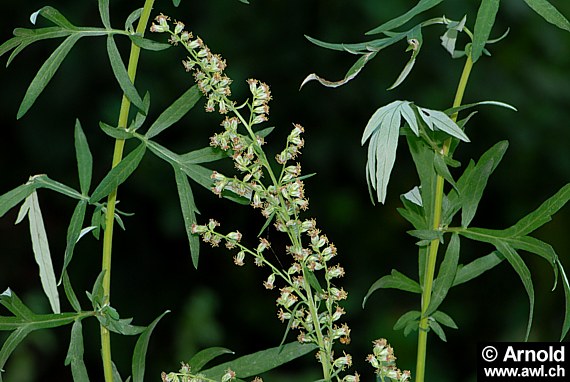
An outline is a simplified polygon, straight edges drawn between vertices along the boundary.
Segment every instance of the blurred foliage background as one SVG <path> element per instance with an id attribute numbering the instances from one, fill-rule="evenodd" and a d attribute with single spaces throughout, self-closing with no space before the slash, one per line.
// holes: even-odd
<path id="1" fill-rule="evenodd" d="M 331 90 L 311 82 L 299 92 L 299 85 L 308 73 L 316 72 L 328 79 L 341 79 L 355 58 L 349 54 L 325 50 L 309 43 L 303 35 L 333 42 L 364 42 L 364 32 L 410 9 L 416 1 L 252 0 L 249 6 L 234 0 L 185 0 L 175 9 L 170 1 L 158 0 L 155 9 L 182 21 L 227 60 L 236 100 L 247 98 L 245 79 L 254 77 L 270 84 L 273 95 L 269 125 L 278 127 L 269 138 L 269 150 L 280 150 L 293 122 L 304 124 L 306 145 L 301 161 L 305 173 L 318 173 L 305 182 L 310 201 L 310 213 L 338 248 L 348 276 L 341 283 L 350 294 L 346 307 L 354 341 L 348 347 L 364 380 L 373 380 L 372 370 L 363 364 L 372 340 L 384 336 L 394 345 L 401 369 L 414 369 L 416 337 L 391 330 L 400 314 L 419 306 L 419 297 L 392 290 L 376 292 L 363 311 L 361 301 L 372 282 L 396 268 L 409 275 L 417 275 L 417 251 L 407 223 L 398 215 L 399 197 L 419 182 L 404 144 L 400 147 L 386 205 L 371 205 L 364 174 L 366 152 L 360 145 L 360 136 L 369 117 L 380 106 L 397 99 L 407 99 L 429 108 L 449 108 L 464 62 L 451 59 L 438 42 L 442 29 L 432 27 L 424 32 L 424 46 L 411 76 L 398 89 L 386 92 L 409 57 L 404 43 L 380 53 L 349 85 Z M 224 346 L 242 354 L 278 345 L 286 328 L 275 318 L 274 294 L 261 287 L 267 273 L 251 264 L 236 269 L 227 250 L 203 247 L 198 271 L 192 267 L 173 176 L 169 165 L 148 154 L 139 170 L 119 191 L 120 209 L 136 215 L 125 219 L 126 231 L 117 230 L 114 247 L 112 301 L 123 317 L 135 316 L 135 323 L 146 325 L 166 309 L 173 310 L 156 328 L 148 353 L 147 380 L 159 380 L 160 371 L 177 369 L 179 363 L 206 346 Z M 519 112 L 483 107 L 467 128 L 472 143 L 463 145 L 456 158 L 466 164 L 499 140 L 509 139 L 510 149 L 491 180 L 473 225 L 491 228 L 507 228 L 570 180 L 570 35 L 546 23 L 521 1 L 503 1 L 493 35 L 497 37 L 510 27 L 506 40 L 490 47 L 493 57 L 484 57 L 475 65 L 464 102 L 493 99 L 516 105 Z M 48 41 L 28 47 L 7 69 L 0 70 L 1 93 L 0 194 L 26 182 L 30 175 L 43 173 L 70 186 L 78 187 L 72 134 L 76 117 L 83 123 L 95 161 L 95 184 L 110 168 L 113 141 L 99 131 L 98 122 L 117 123 L 120 89 L 113 79 L 102 38 L 83 38 L 76 46 L 30 112 L 20 120 L 15 119 L 18 106 L 32 77 L 60 41 Z M 427 375 L 431 381 L 475 381 L 477 341 L 521 341 L 524 336 L 529 300 L 517 276 L 506 263 L 477 279 L 452 290 L 442 308 L 457 321 L 460 331 L 447 330 L 448 343 L 429 337 Z M 14 226 L 17 208 L 0 220 L 0 289 L 13 288 L 36 312 L 48 312 L 49 306 L 41 290 L 26 223 Z M 6 366 L 5 381 L 71 380 L 70 372 L 63 365 L 70 328 L 34 333 L 22 344 Z M 137 80 L 138 90 L 151 92 L 151 120 L 192 84 L 192 78 L 182 69 L 183 50 L 173 49 L 163 52 L 143 52 Z M 532 341 L 558 341 L 563 316 L 564 300 L 561 287 L 551 292 L 553 278 L 548 264 L 536 257 L 524 256 L 532 270 L 537 298 Z M 100 26 L 96 1 L 30 1 L 4 1 L 0 40 L 10 39 L 13 27 L 31 27 L 28 15 L 45 5 L 55 6 L 76 25 Z M 196 185 L 194 189 L 202 220 L 217 218 L 227 230 L 239 228 L 251 244 L 264 221 L 258 213 L 217 197 Z M 205 114 L 198 106 L 176 126 L 163 133 L 157 140 L 179 154 L 205 146 L 222 119 L 216 114 Z M 56 270 L 61 269 L 67 225 L 75 205 L 67 199 L 44 189 L 39 194 Z M 69 272 L 76 291 L 90 290 L 100 268 L 101 243 L 90 236 L 79 243 Z M 535 235 L 554 246 L 566 267 L 570 270 L 570 208 L 565 209 Z M 310 381 L 318 378 L 318 367 L 310 355 L 268 377 L 268 381 Z M 428 14 L 432 17 L 466 18 L 472 28 L 479 1 L 445 2 Z M 95 322 L 85 322 L 86 360 L 93 380 L 100 380 L 99 335 Z M 114 359 L 124 376 L 128 373 L 134 339 L 113 337 Z M 111 16 L 114 27 L 121 28 L 127 15 L 143 2 L 111 1 Z M 488 253 L 493 248 L 463 240 L 462 263 Z M 277 257 L 286 262 L 277 234 L 270 235 Z M 565 16 L 570 17 L 570 2 L 552 0 Z M 128 41 L 118 39 L 124 58 L 128 53 Z M 85 308 L 89 301 L 81 294 Z"/>

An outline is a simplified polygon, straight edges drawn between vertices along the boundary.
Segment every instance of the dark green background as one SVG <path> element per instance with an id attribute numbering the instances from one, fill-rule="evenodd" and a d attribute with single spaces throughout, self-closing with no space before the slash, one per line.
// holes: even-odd
<path id="1" fill-rule="evenodd" d="M 394 345 L 401 369 L 415 369 L 416 336 L 392 331 L 392 325 L 403 312 L 419 307 L 419 298 L 393 289 L 375 293 L 363 311 L 360 304 L 370 284 L 394 268 L 416 277 L 416 241 L 405 233 L 411 227 L 398 215 L 399 197 L 418 182 L 404 143 L 400 147 L 386 205 L 371 206 L 364 174 L 366 150 L 360 146 L 360 135 L 375 109 L 396 99 L 408 99 L 424 107 L 445 109 L 451 104 L 463 62 L 451 59 L 438 43 L 443 30 L 435 26 L 424 32 L 424 47 L 410 77 L 396 90 L 386 92 L 409 57 L 404 42 L 379 54 L 354 81 L 338 89 L 326 89 L 315 82 L 298 91 L 301 81 L 312 71 L 334 80 L 342 78 L 355 58 L 347 53 L 328 51 L 308 43 L 303 34 L 333 42 L 361 42 L 365 32 L 414 6 L 415 1 L 255 0 L 248 6 L 233 0 L 184 1 L 176 10 L 169 1 L 156 1 L 155 9 L 182 21 L 226 59 L 236 101 L 247 98 L 246 79 L 252 77 L 268 83 L 273 92 L 269 125 L 278 127 L 269 138 L 269 151 L 279 151 L 293 122 L 304 124 L 306 147 L 301 159 L 305 173 L 318 173 L 305 182 L 311 208 L 309 212 L 339 249 L 339 260 L 348 272 L 341 284 L 350 292 L 346 307 L 354 341 L 348 348 L 364 381 L 373 381 L 372 370 L 363 364 L 372 340 L 384 336 Z M 119 191 L 120 209 L 136 215 L 125 219 L 127 231 L 116 230 L 111 301 L 123 317 L 135 316 L 135 323 L 146 325 L 166 309 L 172 310 L 157 327 L 148 352 L 147 380 L 159 380 L 161 370 L 172 370 L 198 350 L 210 346 L 226 346 L 240 355 L 279 344 L 285 328 L 275 317 L 274 294 L 261 287 L 267 272 L 250 264 L 238 270 L 227 251 L 203 246 L 199 270 L 192 268 L 171 168 L 148 153 L 140 168 Z M 491 180 L 473 225 L 491 228 L 507 228 L 570 180 L 570 74 L 570 34 L 545 23 L 520 0 L 503 1 L 493 36 L 499 36 L 510 26 L 509 38 L 491 47 L 492 57 L 483 57 L 475 66 L 465 97 L 465 103 L 491 99 L 516 105 L 518 112 L 484 106 L 467 127 L 472 143 L 462 146 L 456 157 L 464 163 L 478 157 L 496 141 L 508 139 L 511 147 Z M 30 80 L 60 41 L 47 41 L 30 46 L 6 69 L 1 70 L 0 194 L 41 173 L 78 188 L 73 147 L 73 129 L 76 117 L 83 123 L 95 161 L 94 186 L 110 168 L 113 141 L 99 131 L 98 122 L 116 123 L 121 92 L 112 77 L 102 38 L 81 39 L 29 113 L 17 122 L 15 114 Z M 525 336 L 528 300 L 517 274 L 505 263 L 474 281 L 451 290 L 442 308 L 455 319 L 461 330 L 447 330 L 447 344 L 430 335 L 427 372 L 429 381 L 474 381 L 477 341 L 519 341 Z M 0 220 L 0 289 L 11 288 L 38 312 L 49 312 L 49 305 L 42 294 L 26 222 L 14 227 L 16 208 Z M 6 367 L 5 381 L 72 380 L 63 363 L 70 327 L 32 334 L 15 353 Z M 183 50 L 171 49 L 165 52 L 143 52 L 136 84 L 141 92 L 151 91 L 151 120 L 193 83 L 182 67 Z M 550 293 L 553 275 L 547 263 L 526 253 L 523 257 L 532 270 L 537 299 L 534 326 L 530 336 L 533 341 L 557 341 L 562 323 L 564 299 L 561 287 Z M 225 230 L 240 229 L 252 244 L 263 221 L 257 212 L 219 199 L 197 185 L 194 189 L 202 221 L 212 217 L 221 221 Z M 208 137 L 218 130 L 220 115 L 204 113 L 200 106 L 156 140 L 180 154 L 207 145 Z M 66 228 L 75 203 L 44 189 L 39 194 L 57 274 L 61 268 Z M 89 290 L 100 269 L 101 244 L 90 236 L 79 242 L 70 270 L 76 291 Z M 570 267 L 570 211 L 567 207 L 535 235 L 553 245 L 566 266 Z M 31 27 L 28 15 L 48 3 L 44 1 L 4 1 L 0 40 L 8 40 L 14 27 Z M 100 26 L 96 0 L 49 2 L 77 25 Z M 310 381 L 318 378 L 318 367 L 309 356 L 265 380 L 270 381 Z M 467 25 L 472 28 L 479 1 L 447 1 L 428 14 L 458 19 L 467 14 Z M 93 381 L 100 380 L 98 329 L 94 322 L 85 322 L 86 360 Z M 133 339 L 113 337 L 114 358 L 124 376 L 128 375 Z M 127 15 L 143 2 L 111 1 L 112 26 L 121 28 Z M 462 263 L 488 253 L 492 247 L 462 240 Z M 277 256 L 286 262 L 277 233 L 271 234 Z M 570 16 L 570 2 L 553 1 L 565 15 Z M 125 58 L 128 50 L 128 42 L 117 38 Z M 81 292 L 80 300 L 86 309 L 89 303 Z"/>

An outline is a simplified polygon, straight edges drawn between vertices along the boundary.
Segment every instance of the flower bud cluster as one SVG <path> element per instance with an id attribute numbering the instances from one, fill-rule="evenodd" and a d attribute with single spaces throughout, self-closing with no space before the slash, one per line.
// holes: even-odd
<path id="1" fill-rule="evenodd" d="M 181 21 L 174 22 L 174 31 L 169 24 L 170 17 L 160 14 L 151 25 L 150 31 L 161 33 L 167 32 L 171 34 L 169 42 L 174 45 L 182 44 L 190 54 L 182 63 L 186 71 L 194 70 L 194 78 L 199 88 L 207 99 L 205 110 L 211 112 L 215 110 L 217 105 L 220 114 L 226 114 L 235 105 L 227 99 L 231 94 L 230 85 L 232 81 L 224 73 L 226 66 L 226 62 L 220 55 L 214 54 L 209 49 L 199 37 L 194 38 L 192 33 L 184 30 L 185 25 Z"/>
<path id="2" fill-rule="evenodd" d="M 163 382 L 212 382 L 213 380 L 209 378 L 202 374 L 192 374 L 190 366 L 186 363 L 182 363 L 179 372 L 162 373 L 161 378 Z M 230 369 L 227 369 L 221 379 L 221 382 L 230 382 L 236 380 L 236 375 L 234 371 Z M 258 376 L 251 382 L 263 382 Z"/>
<path id="3" fill-rule="evenodd" d="M 411 377 L 410 371 L 402 371 L 396 367 L 396 358 L 394 355 L 393 348 L 387 343 L 386 339 L 379 339 L 374 341 L 373 342 L 373 354 L 369 354 L 366 359 L 376 370 L 376 373 L 383 381 L 385 377 L 397 382 L 406 382 L 410 381 Z"/>
<path id="4" fill-rule="evenodd" d="M 166 16 L 160 14 L 151 30 L 171 33 L 171 43 L 184 45 L 191 55 L 183 64 L 187 71 L 194 70 L 194 76 L 199 87 L 208 98 L 206 110 L 211 112 L 217 106 L 222 114 L 230 111 L 234 116 L 227 116 L 221 124 L 223 131 L 210 138 L 210 145 L 225 151 L 230 155 L 240 175 L 228 177 L 216 171 L 212 172 L 213 192 L 220 196 L 225 190 L 250 199 L 251 206 L 260 209 L 268 224 L 272 221 L 277 231 L 287 234 L 290 243 L 284 251 L 291 256 L 289 265 L 284 267 L 279 260 L 279 267 L 270 262 L 264 254 L 271 244 L 262 237 L 256 248 L 249 248 L 241 244 L 242 234 L 238 231 L 222 234 L 218 232 L 219 223 L 212 219 L 205 225 L 192 224 L 192 232 L 214 247 L 224 243 L 227 248 L 235 249 L 234 264 L 244 266 L 247 255 L 252 256 L 257 266 L 267 265 L 270 270 L 268 277 L 262 283 L 266 289 L 279 291 L 276 301 L 279 319 L 298 331 L 298 340 L 302 343 L 315 343 L 319 348 L 317 357 L 331 373 L 324 378 L 330 380 L 334 374 L 339 381 L 350 382 L 360 381 L 358 374 L 339 377 L 340 373 L 352 365 L 352 357 L 347 353 L 334 357 L 333 346 L 337 341 L 346 344 L 350 343 L 350 329 L 347 324 L 339 322 L 346 311 L 338 304 L 347 298 L 347 292 L 341 287 L 335 286 L 334 282 L 345 275 L 344 269 L 338 264 L 330 264 L 337 254 L 337 249 L 320 230 L 313 219 L 302 220 L 298 216 L 309 207 L 301 174 L 301 166 L 297 163 L 290 163 L 299 156 L 305 143 L 302 137 L 305 128 L 295 123 L 287 138 L 285 147 L 274 159 L 282 166 L 280 175 L 276 176 L 263 150 L 265 134 L 253 132 L 255 126 L 268 120 L 269 102 L 272 98 L 269 86 L 255 79 L 247 80 L 252 98 L 240 108 L 229 100 L 231 80 L 224 75 L 225 63 L 218 55 L 212 54 L 202 40 L 185 31 L 182 23 L 176 22 L 172 32 Z M 249 118 L 244 118 L 239 112 L 246 105 L 249 109 Z M 234 377 L 229 372 L 227 381 Z"/>

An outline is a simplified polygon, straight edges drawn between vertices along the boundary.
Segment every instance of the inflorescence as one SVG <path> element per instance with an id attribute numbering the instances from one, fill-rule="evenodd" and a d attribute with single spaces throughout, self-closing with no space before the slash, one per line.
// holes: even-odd
<path id="1" fill-rule="evenodd" d="M 346 382 L 359 382 L 359 374 L 339 376 L 353 364 L 351 354 L 334 355 L 333 346 L 336 341 L 346 345 L 350 343 L 350 329 L 347 324 L 340 321 L 345 312 L 339 303 L 347 298 L 347 292 L 335 284 L 336 279 L 343 277 L 346 271 L 338 264 L 331 264 L 337 253 L 337 249 L 321 231 L 314 219 L 300 219 L 300 213 L 308 209 L 300 163 L 292 163 L 300 154 L 304 144 L 302 136 L 304 128 L 296 123 L 287 138 L 285 148 L 275 156 L 275 161 L 282 167 L 279 176 L 275 174 L 262 148 L 270 129 L 253 129 L 258 125 L 268 120 L 269 108 L 268 104 L 272 97 L 269 86 L 255 79 L 247 80 L 252 98 L 239 107 L 229 99 L 231 92 L 229 87 L 232 81 L 224 73 L 227 64 L 219 55 L 213 54 L 201 39 L 184 30 L 184 24 L 176 20 L 172 29 L 167 16 L 160 14 L 151 27 L 151 32 L 169 32 L 171 44 L 184 46 L 190 55 L 182 63 L 186 71 L 194 71 L 194 79 L 206 98 L 206 112 L 217 110 L 222 114 L 234 114 L 226 117 L 221 124 L 223 131 L 210 138 L 210 145 L 227 152 L 231 157 L 240 176 L 228 177 L 216 171 L 212 172 L 213 192 L 220 196 L 230 193 L 249 200 L 252 207 L 259 210 L 267 220 L 267 225 L 272 222 L 276 230 L 287 235 L 290 243 L 285 249 L 291 261 L 287 269 L 275 266 L 264 254 L 271 245 L 266 238 L 261 238 L 254 249 L 241 244 L 242 234 L 238 231 L 223 234 L 218 231 L 219 223 L 212 219 L 206 225 L 192 224 L 192 233 L 200 235 L 203 241 L 215 247 L 223 243 L 229 249 L 235 250 L 234 263 L 243 267 L 247 255 L 253 257 L 255 265 L 270 267 L 270 274 L 262 285 L 267 289 L 279 289 L 279 295 L 276 301 L 278 318 L 283 322 L 288 322 L 290 328 L 298 330 L 298 342 L 314 344 L 319 348 L 316 356 L 322 366 L 325 379 Z M 247 107 L 249 111 L 247 118 L 242 115 L 240 110 Z M 392 365 L 384 361 L 377 361 L 379 365 Z M 408 381 L 402 377 L 398 381 Z"/>

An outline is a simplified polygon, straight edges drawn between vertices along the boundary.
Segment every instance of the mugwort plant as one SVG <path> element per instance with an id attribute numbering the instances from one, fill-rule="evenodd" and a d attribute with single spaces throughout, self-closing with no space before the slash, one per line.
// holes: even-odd
<path id="1" fill-rule="evenodd" d="M 219 363 L 218 357 L 232 353 L 228 348 L 209 347 L 183 361 L 177 371 L 166 371 L 152 380 L 195 382 L 263 381 L 262 374 L 311 353 L 318 362 L 320 382 L 355 382 L 365 380 L 392 382 L 424 381 L 428 332 L 446 340 L 443 326 L 457 328 L 454 319 L 440 309 L 450 289 L 471 280 L 506 260 L 518 274 L 528 295 L 530 308 L 526 338 L 530 334 L 535 298 L 530 272 L 518 251 L 532 252 L 548 261 L 565 291 L 566 305 L 561 341 L 570 329 L 570 286 L 561 262 L 552 246 L 530 235 L 570 200 L 570 184 L 563 188 L 528 215 L 504 230 L 471 227 L 487 181 L 503 157 L 508 142 L 498 142 L 458 174 L 461 163 L 453 156 L 460 144 L 471 141 L 465 127 L 475 113 L 459 118 L 460 113 L 485 104 L 515 110 L 504 102 L 488 101 L 463 104 L 463 97 L 473 65 L 488 52 L 487 46 L 503 39 L 488 40 L 499 8 L 499 0 L 482 0 L 473 29 L 468 28 L 467 16 L 458 21 L 443 17 L 426 20 L 404 31 L 396 31 L 443 1 L 421 0 L 413 9 L 369 32 L 383 35 L 380 39 L 354 44 L 328 43 L 309 37 L 310 41 L 325 48 L 344 51 L 360 56 L 342 81 L 333 82 L 311 73 L 302 84 L 315 80 L 328 87 L 342 86 L 354 78 L 382 49 L 405 40 L 411 58 L 391 88 L 401 85 L 413 68 L 423 45 L 422 29 L 434 26 L 443 27 L 442 44 L 452 57 L 466 59 L 452 108 L 442 111 L 400 99 L 378 108 L 365 127 L 361 143 L 368 146 L 368 161 L 365 172 L 373 198 L 384 204 L 400 135 L 405 137 L 419 177 L 419 185 L 402 196 L 400 214 L 414 227 L 409 233 L 418 240 L 418 281 L 396 270 L 372 284 L 363 303 L 378 289 L 395 288 L 420 295 L 420 309 L 408 311 L 396 323 L 394 328 L 419 333 L 416 371 L 399 370 L 393 348 L 384 338 L 369 341 L 373 346 L 369 355 L 352 355 L 350 349 L 351 340 L 360 334 L 347 323 L 348 293 L 341 280 L 348 277 L 342 262 L 343 255 L 308 211 L 309 201 L 304 181 L 316 174 L 303 174 L 299 156 L 305 148 L 304 126 L 292 122 L 283 146 L 274 155 L 267 142 L 275 128 L 267 126 L 272 95 L 269 85 L 257 79 L 240 79 L 249 92 L 244 102 L 235 100 L 225 58 L 211 50 L 203 39 L 188 30 L 182 21 L 160 13 L 154 0 L 146 0 L 126 17 L 124 29 L 112 26 L 110 0 L 97 0 L 101 26 L 77 26 L 53 6 L 45 6 L 30 15 L 34 28 L 15 28 L 12 37 L 0 45 L 0 56 L 9 54 L 6 65 L 11 65 L 23 50 L 42 40 L 63 39 L 40 67 L 28 87 L 15 117 L 27 116 L 72 49 L 81 41 L 93 38 L 105 39 L 105 51 L 114 80 L 122 92 L 117 122 L 102 121 L 87 131 L 77 118 L 73 133 L 78 186 L 68 185 L 42 174 L 33 175 L 20 185 L 0 195 L 0 218 L 19 206 L 16 223 L 28 220 L 34 258 L 38 265 L 40 282 L 51 309 L 49 313 L 36 311 L 7 284 L 0 295 L 0 330 L 8 333 L 0 349 L 0 378 L 10 374 L 9 357 L 33 332 L 60 327 L 70 327 L 69 346 L 63 363 L 69 367 L 74 381 L 88 381 L 96 374 L 85 360 L 84 320 L 97 323 L 104 382 L 128 381 L 141 382 L 145 379 L 146 359 L 151 335 L 168 310 L 145 326 L 133 325 L 133 318 L 123 318 L 111 297 L 112 258 L 125 255 L 116 249 L 115 224 L 124 229 L 128 213 L 118 208 L 118 191 L 139 169 L 144 156 L 151 155 L 166 163 L 173 176 L 192 263 L 198 269 L 201 240 L 213 247 L 222 246 L 232 254 L 234 264 L 240 267 L 252 264 L 260 268 L 259 286 L 274 294 L 276 318 L 283 324 L 283 340 L 276 346 Z M 174 46 L 185 54 L 178 70 L 188 72 L 194 82 L 172 104 L 158 112 L 152 108 L 150 91 L 142 93 L 135 81 L 142 50 L 156 55 Z M 180 154 L 156 141 L 160 134 L 176 125 L 203 99 L 205 112 L 219 114 L 220 128 L 204 147 Z M 239 227 L 222 231 L 219 221 L 198 216 L 194 185 L 210 190 L 215 204 L 222 198 L 260 211 L 263 222 L 255 238 Z M 61 259 L 51 255 L 39 195 L 47 189 L 69 198 L 73 204 Z M 88 276 L 94 281 L 85 301 L 75 292 L 78 278 L 70 266 L 81 254 L 79 243 L 91 239 L 101 248 L 101 267 Z M 93 165 L 100 150 L 93 150 L 92 129 L 114 140 L 111 169 L 99 179 Z M 118 336 L 136 336 L 130 371 L 121 370 L 114 362 L 112 340 Z M 461 239 L 477 240 L 495 247 L 491 253 L 464 265 L 459 264 Z M 570 31 L 570 22 L 546 0 L 524 0 L 535 11 L 554 25 Z M 120 39 L 130 44 L 129 60 L 122 60 Z M 373 369 L 355 371 L 355 359 L 366 361 Z M 463 33 L 468 41 L 463 50 L 455 49 Z M 63 264 L 57 274 L 53 264 Z M 446 244 L 442 261 L 438 254 Z M 182 0 L 171 1 L 176 8 Z"/>
<path id="2" fill-rule="evenodd" d="M 392 288 L 418 294 L 421 308 L 405 312 L 394 325 L 394 329 L 403 329 L 405 336 L 417 330 L 418 338 L 415 380 L 421 382 L 425 380 L 428 332 L 434 332 L 441 340 L 447 341 L 443 327 L 457 328 L 455 321 L 440 309 L 450 289 L 475 278 L 506 260 L 519 276 L 527 294 L 530 306 L 525 341 L 529 336 L 534 314 L 535 296 L 531 273 L 518 251 L 529 252 L 545 259 L 552 267 L 556 284 L 560 277 L 566 300 L 565 314 L 560 340 L 566 337 L 570 328 L 570 284 L 561 262 L 552 246 L 529 235 L 548 222 L 570 199 L 570 183 L 564 186 L 536 209 L 506 229 L 490 229 L 471 226 L 490 176 L 503 158 L 508 146 L 508 141 L 497 142 L 476 161 L 471 160 L 461 173 L 457 173 L 461 163 L 453 157 L 460 144 L 470 142 L 465 128 L 475 113 L 459 118 L 460 113 L 482 105 L 492 105 L 516 110 L 513 106 L 497 101 L 485 101 L 463 104 L 464 95 L 474 64 L 489 54 L 490 44 L 496 44 L 507 37 L 507 33 L 496 39 L 489 39 L 500 5 L 500 0 L 482 0 L 472 27 L 468 27 L 468 16 L 455 20 L 445 17 L 432 18 L 408 27 L 412 19 L 425 13 L 440 4 L 444 0 L 421 0 L 409 11 L 367 32 L 368 36 L 379 35 L 379 38 L 359 43 L 331 43 L 307 37 L 313 43 L 323 48 L 347 52 L 360 57 L 340 81 L 329 81 L 313 73 L 306 77 L 302 85 L 314 80 L 327 87 L 339 87 L 354 79 L 373 58 L 386 48 L 404 41 L 411 57 L 388 91 L 401 85 L 415 66 L 423 44 L 422 30 L 434 26 L 442 28 L 441 45 L 453 59 L 461 59 L 465 61 L 452 106 L 442 111 L 421 107 L 412 101 L 396 100 L 377 109 L 370 118 L 363 132 L 361 143 L 368 146 L 366 176 L 372 198 L 384 204 L 400 135 L 404 136 L 419 178 L 419 185 L 401 196 L 402 207 L 397 210 L 414 228 L 408 232 L 418 243 L 418 275 L 417 281 L 396 270 L 372 284 L 363 302 L 363 307 L 371 294 L 380 289 Z M 547 0 L 525 0 L 526 4 L 548 22 L 566 31 L 570 31 L 570 21 Z M 462 238 L 482 242 L 495 247 L 492 252 L 463 265 L 459 263 Z M 442 260 L 438 261 L 440 246 L 447 244 Z M 467 42 L 459 48 L 460 36 L 465 36 Z"/>

